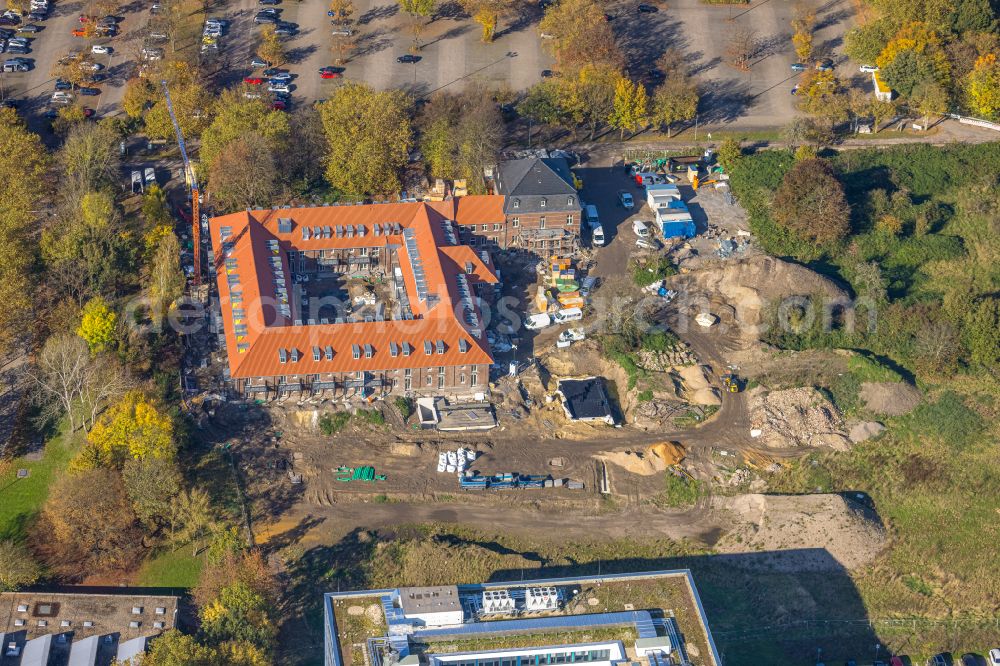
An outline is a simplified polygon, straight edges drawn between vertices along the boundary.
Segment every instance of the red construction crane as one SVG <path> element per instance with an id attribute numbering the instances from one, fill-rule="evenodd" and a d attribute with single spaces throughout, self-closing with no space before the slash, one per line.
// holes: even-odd
<path id="1" fill-rule="evenodd" d="M 164 91 L 167 107 L 175 132 L 183 163 L 186 178 L 191 194 L 192 224 L 193 254 L 194 267 L 192 281 L 193 287 L 200 287 L 201 281 L 200 222 L 199 199 L 199 188 L 195 173 L 187 154 L 184 138 L 172 105 L 167 83 L 164 79 L 161 83 Z"/>

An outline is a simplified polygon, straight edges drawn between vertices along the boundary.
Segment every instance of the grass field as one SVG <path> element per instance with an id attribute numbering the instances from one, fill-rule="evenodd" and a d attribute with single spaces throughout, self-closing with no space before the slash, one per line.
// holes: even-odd
<path id="1" fill-rule="evenodd" d="M 27 528 L 47 498 L 50 484 L 57 475 L 66 469 L 81 442 L 79 433 L 70 434 L 60 433 L 46 444 L 42 457 L 39 461 L 29 461 L 23 458 L 16 458 L 0 470 L 0 539 L 22 540 L 26 535 Z M 17 478 L 18 469 L 28 469 L 27 478 Z"/>
<path id="2" fill-rule="evenodd" d="M 136 574 L 135 584 L 140 586 L 155 587 L 167 587 L 190 588 L 196 586 L 204 563 L 203 556 L 194 556 L 192 546 L 188 544 L 176 549 L 165 549 L 147 559 Z"/>

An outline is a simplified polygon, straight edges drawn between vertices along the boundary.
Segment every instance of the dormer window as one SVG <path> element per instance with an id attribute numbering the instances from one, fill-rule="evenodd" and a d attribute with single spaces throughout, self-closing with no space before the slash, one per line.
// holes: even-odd
<path id="1" fill-rule="evenodd" d="M 569 206 L 573 206 L 574 204 L 574 198 L 573 196 L 569 196 L 567 199 L 567 205 Z"/>
<path id="2" fill-rule="evenodd" d="M 516 209 L 517 207 L 518 209 L 520 204 L 519 199 L 513 199 L 512 202 L 512 207 Z"/>
<path id="3" fill-rule="evenodd" d="M 544 198 L 542 198 L 539 203 L 541 208 L 545 208 L 547 200 Z"/>

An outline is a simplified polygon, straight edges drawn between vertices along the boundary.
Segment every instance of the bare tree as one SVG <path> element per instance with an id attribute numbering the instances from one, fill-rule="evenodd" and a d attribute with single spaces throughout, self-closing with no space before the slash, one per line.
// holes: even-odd
<path id="1" fill-rule="evenodd" d="M 85 374 L 85 379 L 80 392 L 80 406 L 82 414 L 82 426 L 88 430 L 94 426 L 97 418 L 106 406 L 122 397 L 134 384 L 126 369 L 114 359 L 107 358 L 98 363 L 92 363 Z"/>
<path id="2" fill-rule="evenodd" d="M 757 34 L 754 30 L 744 27 L 736 27 L 730 34 L 727 44 L 727 53 L 730 58 L 730 63 L 735 67 L 743 71 L 748 71 L 752 68 L 750 61 L 754 54 L 757 48 Z"/>
<path id="3" fill-rule="evenodd" d="M 80 398 L 91 369 L 92 362 L 86 342 L 76 335 L 65 333 L 52 336 L 46 342 L 33 368 L 28 371 L 37 388 L 37 397 L 43 406 L 44 416 L 56 418 L 63 412 L 69 420 L 71 431 L 76 429 L 77 425 L 74 409 Z"/>

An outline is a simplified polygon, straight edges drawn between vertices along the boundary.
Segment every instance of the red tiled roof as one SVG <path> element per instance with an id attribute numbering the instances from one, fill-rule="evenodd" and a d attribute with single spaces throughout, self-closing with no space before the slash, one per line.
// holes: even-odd
<path id="1" fill-rule="evenodd" d="M 482 327 L 469 325 L 458 282 L 497 282 L 492 263 L 468 246 L 452 245 L 445 230 L 446 221 L 453 220 L 457 207 L 454 201 L 256 210 L 215 217 L 209 223 L 231 374 L 233 378 L 384 370 L 452 365 L 492 363 Z M 293 281 L 286 257 L 289 250 L 366 247 L 395 246 L 414 319 L 336 324 L 292 325 L 297 316 L 295 299 L 289 299 L 290 316 L 279 315 L 275 279 L 283 279 L 287 295 L 292 293 Z M 403 231 L 411 228 L 428 293 L 422 300 L 413 274 L 414 259 L 405 244 Z M 491 214 L 494 202 L 480 201 L 465 209 L 469 216 Z M 222 247 L 221 228 L 230 227 L 228 252 Z M 291 220 L 291 232 L 279 231 L 279 219 Z M 233 308 L 245 310 L 245 316 L 238 320 L 233 317 Z M 234 304 L 230 294 L 242 294 L 242 304 Z M 229 274 L 236 275 L 239 282 L 230 289 Z M 431 342 L 433 354 L 424 354 L 425 342 Z M 472 321 L 481 317 L 473 302 Z M 280 362 L 280 349 L 286 350 L 286 363 Z M 308 239 L 303 238 L 302 227 L 310 227 Z M 333 351 L 332 359 L 325 358 L 328 345 Z M 354 359 L 354 345 L 358 345 L 360 358 Z M 348 237 L 346 226 L 351 224 L 353 236 Z M 399 353 L 392 355 L 392 343 L 396 344 Z M 404 342 L 413 352 L 404 355 Z M 314 348 L 319 349 L 319 360 L 314 360 Z M 371 358 L 367 358 L 365 344 L 370 346 Z M 443 353 L 436 353 L 441 340 Z M 247 327 L 237 333 L 236 325 Z"/>

